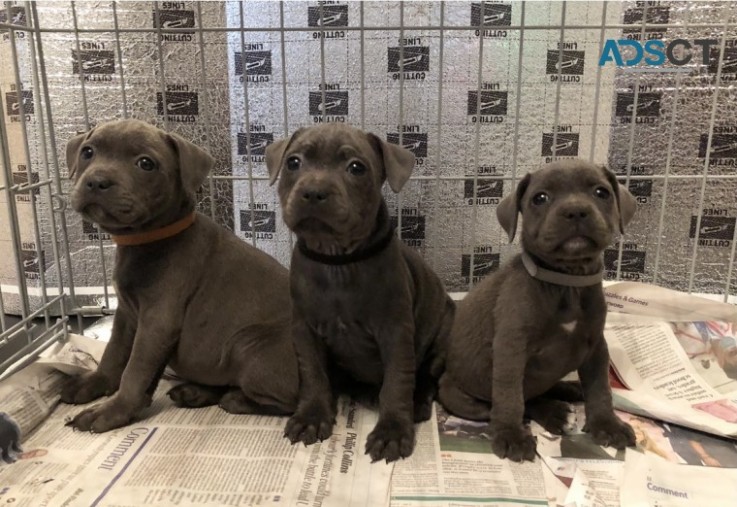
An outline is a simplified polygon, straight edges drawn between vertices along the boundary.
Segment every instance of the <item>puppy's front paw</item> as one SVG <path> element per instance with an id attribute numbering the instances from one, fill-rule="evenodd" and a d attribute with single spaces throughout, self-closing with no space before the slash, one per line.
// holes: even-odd
<path id="1" fill-rule="evenodd" d="M 576 427 L 572 420 L 574 411 L 572 407 L 567 403 L 562 401 L 549 399 L 541 399 L 528 402 L 527 410 L 530 417 L 544 428 L 548 432 L 555 435 L 561 435 L 569 433 Z"/>
<path id="2" fill-rule="evenodd" d="M 415 444 L 414 440 L 415 434 L 413 424 L 409 421 L 402 421 L 395 418 L 387 417 L 380 420 L 367 438 L 365 453 L 371 455 L 372 463 L 384 459 L 387 463 L 411 456 Z"/>
<path id="3" fill-rule="evenodd" d="M 88 372 L 79 376 L 73 377 L 68 380 L 62 389 L 61 396 L 61 401 L 68 404 L 84 404 L 95 400 L 103 396 L 112 394 L 116 389 L 109 381 L 106 377 L 97 371 L 92 372 Z"/>
<path id="4" fill-rule="evenodd" d="M 72 419 L 65 424 L 81 431 L 89 431 L 93 433 L 101 433 L 124 426 L 130 423 L 136 415 L 136 411 L 124 406 L 116 401 L 114 397 L 102 403 L 98 404 L 83 411 L 78 414 Z"/>
<path id="5" fill-rule="evenodd" d="M 332 411 L 317 405 L 314 405 L 302 408 L 298 408 L 297 412 L 287 421 L 285 428 L 285 435 L 292 444 L 302 441 L 305 445 L 310 445 L 327 439 L 331 436 L 333 427 L 335 423 L 335 415 Z"/>
<path id="6" fill-rule="evenodd" d="M 494 425 L 492 428 L 492 436 L 491 443 L 494 454 L 501 458 L 507 458 L 518 463 L 524 460 L 534 461 L 536 449 L 536 444 L 535 440 L 527 428 L 521 425 Z"/>
<path id="7" fill-rule="evenodd" d="M 633 430 L 630 425 L 620 420 L 616 415 L 612 414 L 611 416 L 602 418 L 597 418 L 587 422 L 582 430 L 589 433 L 596 444 L 603 446 L 610 446 L 620 450 L 626 447 L 634 447 L 636 440 Z"/>

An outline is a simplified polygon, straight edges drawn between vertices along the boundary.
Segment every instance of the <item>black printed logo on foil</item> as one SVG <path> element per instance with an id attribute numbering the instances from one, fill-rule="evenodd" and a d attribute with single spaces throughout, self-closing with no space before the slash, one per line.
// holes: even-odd
<path id="1" fill-rule="evenodd" d="M 634 101 L 636 95 L 630 91 L 625 93 L 617 93 L 616 109 L 615 112 L 616 116 L 630 120 L 634 111 L 637 117 L 655 117 L 660 116 L 660 108 L 662 96 L 662 92 L 642 92 L 638 93 L 637 105 Z"/>
<path id="2" fill-rule="evenodd" d="M 546 74 L 551 75 L 551 79 L 556 80 L 559 73 L 564 77 L 560 80 L 563 82 L 580 82 L 580 79 L 572 78 L 570 76 L 581 76 L 584 72 L 584 51 L 568 50 L 561 51 L 557 50 L 547 50 L 547 55 Z M 572 45 L 577 43 L 568 43 Z M 554 79 L 552 75 L 556 76 Z"/>
<path id="3" fill-rule="evenodd" d="M 406 149 L 410 150 L 417 158 L 423 158 L 427 157 L 428 133 L 402 133 L 402 146 Z M 387 133 L 387 141 L 394 144 L 399 144 L 399 133 Z"/>
<path id="4" fill-rule="evenodd" d="M 111 239 L 110 234 L 106 232 L 100 230 L 97 225 L 83 220 L 82 225 L 82 230 L 84 238 L 89 241 L 107 240 Z"/>
<path id="5" fill-rule="evenodd" d="M 198 92 L 167 91 L 165 96 L 166 100 L 165 105 L 161 92 L 157 92 L 157 113 L 164 116 L 164 108 L 167 116 L 191 116 L 198 115 L 199 111 L 198 106 Z"/>
<path id="6" fill-rule="evenodd" d="M 401 228 L 401 238 L 410 246 L 421 246 L 422 242 L 425 238 L 426 224 L 426 217 L 417 213 L 417 210 L 410 210 L 407 209 L 403 210 Z M 393 227 L 398 227 L 398 220 L 396 216 L 391 216 L 391 223 Z"/>
<path id="7" fill-rule="evenodd" d="M 628 187 L 630 192 L 635 198 L 638 203 L 642 204 L 646 204 L 649 200 L 652 195 L 652 189 L 653 181 L 648 179 L 646 180 L 630 180 Z"/>
<path id="8" fill-rule="evenodd" d="M 27 26 L 27 20 L 25 8 L 20 6 L 10 6 L 10 20 L 8 20 L 8 12 L 4 3 L 0 7 L 0 23 L 6 23 L 19 26 Z M 10 30 L 6 28 L 0 28 L 0 33 L 6 33 Z"/>
<path id="9" fill-rule="evenodd" d="M 737 158 L 737 134 L 721 134 L 713 133 L 710 153 L 710 159 L 732 159 Z M 705 158 L 707 153 L 708 140 L 709 136 L 708 134 L 701 134 L 699 146 L 699 158 Z"/>
<path id="10" fill-rule="evenodd" d="M 482 17 L 482 3 L 471 3 L 471 26 L 498 27 L 507 27 L 511 25 L 512 4 L 496 4 L 487 2 L 483 4 L 483 20 Z"/>
<path id="11" fill-rule="evenodd" d="M 38 183 L 40 180 L 38 172 L 31 172 L 31 180 L 29 183 L 28 173 L 25 169 L 26 166 L 21 166 L 22 171 L 13 172 L 12 175 L 13 184 L 19 186 Z M 34 187 L 30 192 L 27 190 L 16 192 L 15 196 L 16 202 L 30 202 L 31 198 L 31 195 L 37 195 L 41 192 L 39 187 Z"/>
<path id="12" fill-rule="evenodd" d="M 309 114 L 314 117 L 316 122 L 322 121 L 322 116 L 333 117 L 343 117 L 348 115 L 349 109 L 349 98 L 348 91 L 324 91 L 325 101 L 323 104 L 323 92 L 318 91 L 316 92 L 309 92 Z M 342 118 L 333 120 L 334 121 L 346 121 Z"/>
<path id="13" fill-rule="evenodd" d="M 662 39 L 667 30 L 666 28 L 658 27 L 650 27 L 646 25 L 659 24 L 668 24 L 670 17 L 670 7 L 666 6 L 654 6 L 648 5 L 647 10 L 641 7 L 637 7 L 625 10 L 624 15 L 624 24 L 640 25 L 632 28 L 624 28 L 623 33 L 627 39 L 636 40 L 642 39 L 642 31 L 643 13 L 646 21 L 645 36 L 645 40 L 656 39 Z"/>
<path id="14" fill-rule="evenodd" d="M 272 73 L 272 51 L 245 51 L 245 59 L 242 52 L 235 52 L 235 74 L 242 77 L 245 67 L 245 72 L 248 77 L 265 76 L 270 76 Z M 263 79 L 248 79 L 248 81 L 263 81 Z"/>
<path id="15" fill-rule="evenodd" d="M 578 156 L 579 137 L 579 133 L 557 133 L 557 135 L 550 133 L 543 133 L 542 138 L 542 156 L 548 157 L 557 156 L 555 157 L 570 156 Z"/>
<path id="16" fill-rule="evenodd" d="M 467 115 L 477 115 L 479 109 L 481 116 L 486 116 L 507 115 L 508 91 L 480 91 L 481 98 L 479 102 L 479 92 L 474 90 L 469 90 L 467 98 Z"/>
<path id="17" fill-rule="evenodd" d="M 416 72 L 425 72 L 429 71 L 429 62 L 430 48 L 426 46 L 404 46 L 402 56 L 400 47 L 387 47 L 388 63 L 388 73 L 399 73 L 402 69 L 405 74 L 405 79 L 408 79 L 407 73 Z"/>
<path id="18" fill-rule="evenodd" d="M 41 252 L 40 259 L 38 253 L 34 250 L 21 249 L 20 251 L 22 264 L 25 277 L 28 279 L 40 279 L 40 268 L 44 258 L 43 251 Z"/>
<path id="19" fill-rule="evenodd" d="M 312 6 L 308 7 L 308 27 L 348 27 L 348 5 L 323 5 L 321 6 Z M 321 8 L 322 10 L 322 20 L 321 17 Z"/>
<path id="20" fill-rule="evenodd" d="M 114 52 L 110 50 L 82 50 L 78 51 L 74 49 L 72 51 L 72 70 L 73 74 L 96 74 L 109 75 L 115 73 L 115 63 Z"/>
<path id="21" fill-rule="evenodd" d="M 242 132 L 237 134 L 237 151 L 238 155 L 247 155 L 263 157 L 265 154 L 266 147 L 274 141 L 274 137 L 273 133 L 261 132 L 252 132 L 248 134 Z M 250 140 L 250 147 L 249 144 L 249 138 Z"/>
<path id="22" fill-rule="evenodd" d="M 17 91 L 6 92 L 6 107 L 7 115 L 11 117 L 19 117 L 21 112 L 21 103 L 19 100 L 19 96 Z M 20 95 L 22 98 L 22 105 L 24 114 L 29 115 L 34 114 L 34 105 L 33 90 L 22 90 Z"/>
<path id="23" fill-rule="evenodd" d="M 275 233 L 276 229 L 276 212 L 267 210 L 240 210 L 241 226 L 241 231 L 246 233 Z M 270 238 L 261 238 L 264 239 L 272 239 Z"/>
<path id="24" fill-rule="evenodd" d="M 477 199 L 492 198 L 497 198 L 492 202 L 477 202 L 477 204 L 498 204 L 498 199 L 502 197 L 504 187 L 502 179 L 486 179 L 479 176 L 476 180 L 476 195 Z M 464 181 L 464 199 L 473 199 L 474 193 L 474 179 L 471 177 L 467 177 Z"/>
<path id="25" fill-rule="evenodd" d="M 729 246 L 734 236 L 735 228 L 735 217 L 719 216 L 702 216 L 699 228 L 699 246 Z M 691 220 L 689 232 L 689 238 L 694 239 L 696 236 L 698 216 L 691 216 Z"/>
<path id="26" fill-rule="evenodd" d="M 158 10 L 158 17 L 156 11 L 153 12 L 153 24 L 154 28 L 167 29 L 183 29 L 195 27 L 195 15 L 193 10 Z M 188 42 L 192 41 L 194 32 L 190 31 L 178 31 L 173 33 L 161 33 L 160 36 L 161 41 L 168 42 Z"/>
<path id="27" fill-rule="evenodd" d="M 474 259 L 473 274 L 474 279 L 484 276 L 498 269 L 500 264 L 500 254 L 496 253 L 477 253 L 473 255 Z M 470 276 L 471 254 L 463 254 L 461 261 L 461 276 L 462 276 L 468 279 Z"/>
<path id="28" fill-rule="evenodd" d="M 646 251 L 641 251 L 628 249 L 622 250 L 621 262 L 619 259 L 619 251 L 616 249 L 608 249 L 604 251 L 604 265 L 605 271 L 611 272 L 615 275 L 618 268 L 621 273 L 636 273 L 641 274 L 645 272 Z M 633 278 L 624 276 L 622 278 Z"/>
<path id="29" fill-rule="evenodd" d="M 724 57 L 722 61 L 722 71 L 721 78 L 723 79 L 732 80 L 737 79 L 737 45 L 724 48 Z M 709 63 L 707 67 L 708 73 L 716 75 L 719 69 L 720 48 L 711 47 L 709 55 Z M 737 41 L 732 41 L 736 45 Z"/>

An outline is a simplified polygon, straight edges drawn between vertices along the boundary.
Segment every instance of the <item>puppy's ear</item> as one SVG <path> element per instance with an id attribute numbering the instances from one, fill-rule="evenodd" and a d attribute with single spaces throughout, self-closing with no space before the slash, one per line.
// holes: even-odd
<path id="1" fill-rule="evenodd" d="M 288 147 L 293 141 L 303 130 L 302 127 L 292 134 L 291 138 L 285 138 L 272 143 L 266 147 L 265 154 L 266 163 L 269 174 L 269 185 L 273 185 L 277 179 L 282 166 L 283 157 Z"/>
<path id="2" fill-rule="evenodd" d="M 184 188 L 190 194 L 194 195 L 201 185 L 213 166 L 215 161 L 211 155 L 198 146 L 178 135 L 173 133 L 167 133 L 166 138 L 173 146 L 177 154 L 181 180 Z"/>
<path id="3" fill-rule="evenodd" d="M 95 129 L 94 128 L 89 131 L 75 136 L 69 140 L 66 146 L 66 159 L 69 176 L 70 179 L 74 179 L 76 175 L 79 157 L 79 151 L 83 142 L 91 136 Z"/>
<path id="4" fill-rule="evenodd" d="M 624 235 L 624 228 L 632 219 L 636 210 L 636 200 L 625 186 L 619 183 L 615 174 L 604 166 L 602 168 L 614 192 L 615 201 L 617 206 L 619 217 L 619 232 Z"/>
<path id="5" fill-rule="evenodd" d="M 415 157 L 412 152 L 395 144 L 386 141 L 373 134 L 369 134 L 370 139 L 381 154 L 384 166 L 384 176 L 394 193 L 400 192 L 410 176 L 415 163 Z"/>
<path id="6" fill-rule="evenodd" d="M 508 235 L 510 244 L 514 239 L 516 233 L 518 214 L 521 213 L 521 201 L 528 186 L 532 175 L 528 173 L 518 184 L 515 192 L 504 198 L 497 207 L 496 213 L 498 221 Z"/>

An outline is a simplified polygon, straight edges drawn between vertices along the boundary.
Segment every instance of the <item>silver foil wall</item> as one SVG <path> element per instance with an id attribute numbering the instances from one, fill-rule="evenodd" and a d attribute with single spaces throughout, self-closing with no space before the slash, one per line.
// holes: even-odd
<path id="1" fill-rule="evenodd" d="M 39 2 L 36 7 L 43 59 L 36 55 L 36 72 L 46 75 L 49 102 L 33 85 L 28 40 L 15 31 L 24 98 L 50 111 L 53 120 L 42 137 L 32 113 L 26 121 L 32 170 L 43 172 L 42 144 L 59 156 L 58 172 L 65 178 L 64 145 L 70 137 L 100 122 L 125 116 L 140 118 L 175 131 L 208 148 L 218 160 L 213 176 L 202 189 L 200 209 L 288 266 L 293 240 L 282 222 L 275 189 L 269 187 L 263 153 L 267 144 L 304 126 L 324 122 L 348 122 L 411 148 L 418 160 L 413 177 L 399 196 L 385 191 L 402 239 L 423 254 L 451 290 L 465 290 L 518 250 L 507 242 L 495 218 L 495 207 L 525 173 L 556 157 L 581 157 L 607 165 L 621 175 L 641 204 L 624 240 L 605 254 L 608 276 L 652 282 L 679 289 L 719 293 L 736 292 L 732 272 L 737 204 L 734 164 L 737 156 L 732 83 L 737 77 L 737 35 L 734 5 L 727 2 L 287 2 Z M 102 287 L 109 287 L 114 248 L 106 236 L 68 210 L 61 241 L 67 239 L 73 285 L 80 305 L 113 306 Z M 705 65 L 699 57 L 680 67 L 669 63 L 647 72 L 598 62 L 606 39 L 668 40 L 716 39 Z M 24 244 L 29 243 L 27 280 L 30 286 L 40 283 L 31 258 L 49 250 L 46 202 L 39 198 L 40 248 L 36 248 L 29 202 L 17 201 Z M 16 271 L 9 259 L 15 254 L 0 228 L 0 273 L 7 312 Z M 15 89 L 9 40 L 0 39 L 0 90 L 10 105 Z M 14 172 L 24 172 L 22 126 L 5 110 Z M 58 279 L 57 267 L 48 257 L 36 263 L 51 283 Z M 32 26 L 33 16 L 20 3 L 13 7 Z"/>

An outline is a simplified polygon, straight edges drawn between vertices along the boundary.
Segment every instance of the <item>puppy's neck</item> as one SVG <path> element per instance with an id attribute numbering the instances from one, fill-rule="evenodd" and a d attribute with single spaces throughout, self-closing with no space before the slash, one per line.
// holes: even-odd
<path id="1" fill-rule="evenodd" d="M 325 264 L 346 264 L 370 257 L 378 253 L 386 247 L 393 233 L 386 204 L 382 199 L 374 223 L 365 228 L 369 234 L 352 234 L 348 237 L 342 237 L 332 234 L 300 236 L 298 247 L 303 254 Z"/>
<path id="2" fill-rule="evenodd" d="M 155 216 L 150 219 L 143 222 L 132 227 L 113 228 L 107 227 L 104 228 L 107 232 L 115 236 L 125 236 L 146 233 L 169 226 L 183 219 L 194 212 L 195 208 L 194 202 L 191 198 L 187 197 L 176 205 Z"/>

